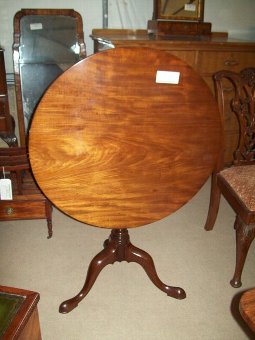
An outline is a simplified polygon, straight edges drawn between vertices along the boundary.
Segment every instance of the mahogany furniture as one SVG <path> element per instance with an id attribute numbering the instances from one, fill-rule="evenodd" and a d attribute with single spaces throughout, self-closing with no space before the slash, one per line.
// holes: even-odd
<path id="1" fill-rule="evenodd" d="M 48 230 L 48 238 L 52 238 L 52 205 L 48 200 L 41 192 L 34 180 L 32 174 L 26 148 L 24 147 L 13 147 L 9 148 L 0 148 L 0 163 L 1 167 L 0 172 L 0 178 L 10 178 L 12 183 L 13 200 L 1 200 L 0 209 L 0 221 L 27 219 L 46 219 Z"/>
<path id="2" fill-rule="evenodd" d="M 238 73 L 227 71 L 221 71 L 215 74 L 214 78 L 216 86 L 216 90 L 222 121 L 224 121 L 224 113 L 228 110 L 230 114 L 236 115 L 239 123 L 239 144 L 233 156 L 234 161 L 232 166 L 224 169 L 222 162 L 214 172 L 212 176 L 211 196 L 209 209 L 205 229 L 209 230 L 213 229 L 218 212 L 221 193 L 223 195 L 236 213 L 235 227 L 236 233 L 236 265 L 234 275 L 230 283 L 234 287 L 242 286 L 241 277 L 246 257 L 250 246 L 255 236 L 255 99 L 254 95 L 255 87 L 255 68 L 247 68 Z"/>
<path id="3" fill-rule="evenodd" d="M 9 146 L 17 146 L 17 138 L 15 134 L 15 123 L 14 119 L 10 113 L 9 107 L 8 94 L 6 78 L 6 74 L 4 56 L 4 50 L 0 48 L 0 138 L 2 138 L 8 145 Z"/>
<path id="4" fill-rule="evenodd" d="M 49 85 L 53 81 L 68 68 L 86 56 L 86 52 L 83 33 L 83 24 L 81 15 L 72 9 L 22 9 L 15 14 L 14 19 L 14 32 L 13 55 L 18 120 L 19 124 L 20 145 L 25 147 L 27 134 L 29 127 L 31 117 L 36 106 L 42 95 Z"/>
<path id="5" fill-rule="evenodd" d="M 243 293 L 240 300 L 239 304 L 239 308 L 241 315 L 253 332 L 255 332 L 255 288 L 253 288 Z"/>
<path id="6" fill-rule="evenodd" d="M 156 37 L 148 33 L 147 30 L 108 29 L 93 29 L 91 37 L 94 43 L 94 51 L 96 52 L 114 47 L 150 47 L 166 51 L 182 59 L 197 71 L 204 79 L 214 94 L 214 85 L 212 76 L 216 72 L 224 69 L 237 72 L 246 67 L 255 67 L 255 42 L 238 40 L 239 39 L 228 38 L 227 33 L 213 33 L 206 39 L 200 37 L 195 38 L 182 38 L 182 37 L 167 39 L 163 37 Z M 225 129 L 226 143 L 224 158 L 226 164 L 232 163 L 232 156 L 238 142 L 238 123 L 236 117 L 230 114 L 227 110 L 224 116 L 225 120 L 224 129 Z"/>
<path id="7" fill-rule="evenodd" d="M 40 298 L 39 294 L 35 292 L 22 289 L 15 288 L 3 286 L 0 286 L 0 338 L 3 340 L 15 340 L 13 339 L 26 340 L 30 339 L 37 340 L 42 340 L 41 335 L 38 311 L 37 305 Z"/>
<path id="8" fill-rule="evenodd" d="M 49 199 L 62 211 L 73 218 L 92 226 L 112 229 L 108 240 L 104 241 L 104 248 L 91 262 L 83 288 L 75 297 L 63 302 L 60 307 L 60 312 L 69 313 L 87 295 L 101 270 L 107 265 L 119 261 L 136 262 L 142 266 L 153 283 L 169 296 L 179 299 L 185 298 L 186 294 L 182 288 L 166 285 L 159 279 L 151 255 L 131 244 L 128 229 L 145 225 L 160 220 L 183 206 L 203 185 L 211 173 L 218 159 L 222 134 L 220 118 L 216 103 L 209 89 L 199 75 L 183 61 L 163 51 L 145 48 L 117 48 L 90 56 L 68 70 L 54 82 L 45 94 L 35 112 L 30 131 L 29 148 L 32 168 L 37 182 Z M 175 77 L 180 74 L 179 83 Z"/>

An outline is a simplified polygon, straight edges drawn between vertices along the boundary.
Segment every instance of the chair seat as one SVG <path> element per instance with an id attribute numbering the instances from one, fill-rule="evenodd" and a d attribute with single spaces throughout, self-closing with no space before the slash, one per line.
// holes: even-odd
<path id="1" fill-rule="evenodd" d="M 236 166 L 222 170 L 218 175 L 218 177 L 222 177 L 229 185 L 246 207 L 250 211 L 255 213 L 255 164 L 251 164 L 253 165 Z"/>

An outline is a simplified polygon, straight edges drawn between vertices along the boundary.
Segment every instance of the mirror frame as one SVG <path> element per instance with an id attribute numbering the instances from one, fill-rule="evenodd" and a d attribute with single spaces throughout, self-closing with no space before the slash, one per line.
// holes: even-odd
<path id="1" fill-rule="evenodd" d="M 161 10 L 163 6 L 163 0 L 154 0 L 154 6 L 153 19 L 165 19 L 169 20 L 188 21 L 203 21 L 204 17 L 204 0 L 182 1 L 180 0 L 181 4 L 181 5 L 187 3 L 187 4 L 191 4 L 195 2 L 198 7 L 198 11 L 197 9 L 195 16 L 184 16 L 180 14 L 181 15 L 173 15 L 169 14 L 163 15 Z M 164 5 L 171 1 L 173 0 L 165 0 Z"/>
<path id="2" fill-rule="evenodd" d="M 22 9 L 15 14 L 13 23 L 14 27 L 13 57 L 14 72 L 15 84 L 16 100 L 17 110 L 17 114 L 19 129 L 19 140 L 21 146 L 26 146 L 27 142 L 27 135 L 25 130 L 24 113 L 23 109 L 22 88 L 21 82 L 20 67 L 19 63 L 20 57 L 21 30 L 21 19 L 25 16 L 65 16 L 72 17 L 76 19 L 76 30 L 77 42 L 80 48 L 79 55 L 79 59 L 82 59 L 86 57 L 86 48 L 84 40 L 83 25 L 82 17 L 79 13 L 72 9 Z"/>

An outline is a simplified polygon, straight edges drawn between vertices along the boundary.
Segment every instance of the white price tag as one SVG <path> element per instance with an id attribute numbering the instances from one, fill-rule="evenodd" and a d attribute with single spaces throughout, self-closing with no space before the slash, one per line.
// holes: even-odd
<path id="1" fill-rule="evenodd" d="M 196 10 L 196 5 L 194 4 L 185 4 L 185 9 L 184 7 L 185 11 L 190 11 L 195 12 Z"/>
<path id="2" fill-rule="evenodd" d="M 31 23 L 30 26 L 30 30 L 42 30 L 43 28 L 43 27 L 42 23 Z"/>
<path id="3" fill-rule="evenodd" d="M 167 71 L 157 71 L 156 76 L 156 83 L 174 84 L 178 84 L 179 83 L 180 73 L 181 72 Z"/>
<path id="4" fill-rule="evenodd" d="M 4 178 L 2 179 L 0 179 L 0 199 L 3 200 L 12 200 L 12 184 L 10 179 Z"/>

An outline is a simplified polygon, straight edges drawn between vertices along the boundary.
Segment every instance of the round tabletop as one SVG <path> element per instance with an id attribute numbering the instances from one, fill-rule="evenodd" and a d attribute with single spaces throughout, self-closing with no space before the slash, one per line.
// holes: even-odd
<path id="1" fill-rule="evenodd" d="M 81 61 L 62 74 L 46 91 L 35 112 L 29 134 L 29 150 L 31 165 L 35 178 L 43 192 L 53 204 L 68 215 L 87 224 L 107 228 L 128 228 L 141 226 L 162 219 L 177 210 L 191 199 L 206 181 L 215 166 L 221 146 L 222 134 L 219 112 L 213 95 L 200 75 L 184 62 L 170 54 L 159 50 L 138 47 L 136 48 L 116 48 L 93 55 Z"/>

